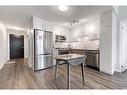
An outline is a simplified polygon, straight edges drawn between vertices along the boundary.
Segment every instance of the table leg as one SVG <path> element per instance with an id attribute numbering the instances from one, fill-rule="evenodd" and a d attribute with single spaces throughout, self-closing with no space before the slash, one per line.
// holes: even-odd
<path id="1" fill-rule="evenodd" d="M 84 73 L 84 63 L 81 63 L 82 74 L 83 84 L 85 84 Z"/>
<path id="2" fill-rule="evenodd" d="M 67 61 L 67 88 L 70 89 L 70 65 Z"/>
<path id="3" fill-rule="evenodd" d="M 57 75 L 58 67 L 59 60 L 56 60 L 55 71 L 55 79 L 57 79 Z"/>

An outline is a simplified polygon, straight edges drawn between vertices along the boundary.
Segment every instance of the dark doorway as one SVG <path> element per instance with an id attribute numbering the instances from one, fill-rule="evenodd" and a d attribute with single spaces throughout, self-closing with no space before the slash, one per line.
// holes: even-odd
<path id="1" fill-rule="evenodd" d="M 11 34 L 9 35 L 10 39 L 10 59 L 24 58 L 24 36 L 23 35 L 19 35 Z"/>

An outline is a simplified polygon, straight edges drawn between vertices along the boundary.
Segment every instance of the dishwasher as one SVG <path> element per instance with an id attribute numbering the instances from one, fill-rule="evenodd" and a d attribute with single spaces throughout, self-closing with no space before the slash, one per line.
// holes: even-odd
<path id="1" fill-rule="evenodd" d="M 86 62 L 87 66 L 97 70 L 99 70 L 100 64 L 99 59 L 100 61 L 100 57 L 99 50 L 88 50 L 85 52 L 87 59 L 86 57 Z"/>

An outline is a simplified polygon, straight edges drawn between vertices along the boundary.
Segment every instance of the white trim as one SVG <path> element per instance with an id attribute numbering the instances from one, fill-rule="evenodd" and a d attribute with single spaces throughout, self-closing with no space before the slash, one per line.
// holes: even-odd
<path id="1" fill-rule="evenodd" d="M 25 32 L 21 32 L 13 30 L 7 30 L 7 34 L 8 44 L 8 60 L 10 60 L 10 43 L 9 36 L 10 34 L 23 35 L 24 37 L 24 58 L 28 58 L 28 43 L 27 34 Z"/>
<path id="2" fill-rule="evenodd" d="M 1 70 L 4 65 L 5 64 L 9 61 L 8 60 L 0 64 L 0 68 Z"/>

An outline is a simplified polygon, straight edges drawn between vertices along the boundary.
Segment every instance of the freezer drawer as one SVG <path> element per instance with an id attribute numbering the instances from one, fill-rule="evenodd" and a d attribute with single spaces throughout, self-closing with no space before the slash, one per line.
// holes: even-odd
<path id="1" fill-rule="evenodd" d="M 53 62 L 52 55 L 39 55 L 35 56 L 35 61 L 34 68 L 35 70 L 39 70 L 47 68 L 53 65 Z"/>

